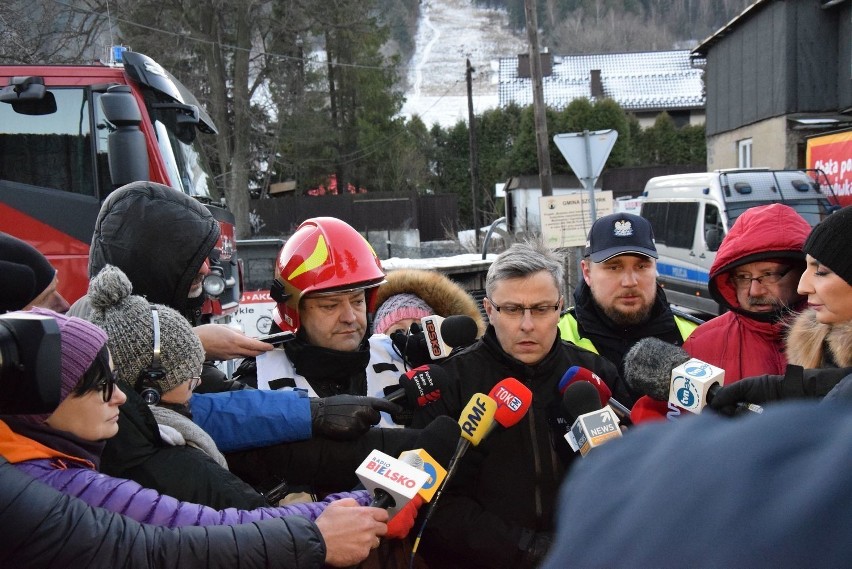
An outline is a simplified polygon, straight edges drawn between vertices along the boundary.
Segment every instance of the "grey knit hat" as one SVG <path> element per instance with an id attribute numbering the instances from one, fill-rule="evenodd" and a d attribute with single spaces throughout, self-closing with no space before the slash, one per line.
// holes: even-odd
<path id="1" fill-rule="evenodd" d="M 132 286 L 127 276 L 117 267 L 106 265 L 90 282 L 88 295 L 92 308 L 91 320 L 105 330 L 109 338 L 108 344 L 119 380 L 135 388 L 137 380 L 142 370 L 151 365 L 153 356 L 153 325 L 152 308 L 157 308 L 160 333 L 160 364 L 166 373 L 164 378 L 157 383 L 162 394 L 191 378 L 199 376 L 205 356 L 203 346 L 186 319 L 178 312 L 166 306 L 149 303 L 145 298 L 131 294 Z"/>
<path id="2" fill-rule="evenodd" d="M 814 227 L 804 245 L 803 250 L 808 254 L 852 285 L 852 254 L 850 254 L 850 236 L 852 236 L 852 206 L 847 206 L 831 214 Z"/>

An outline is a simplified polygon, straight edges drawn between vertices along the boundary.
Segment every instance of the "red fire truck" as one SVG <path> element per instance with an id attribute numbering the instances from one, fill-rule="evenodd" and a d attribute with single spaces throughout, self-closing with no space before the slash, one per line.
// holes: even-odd
<path id="1" fill-rule="evenodd" d="M 190 91 L 149 56 L 114 48 L 113 62 L 85 65 L 0 66 L 0 230 L 28 241 L 41 251 L 59 271 L 60 291 L 71 303 L 86 292 L 88 252 L 96 218 L 102 201 L 113 190 L 131 181 L 148 180 L 167 185 L 204 203 L 221 225 L 218 261 L 211 268 L 225 281 L 224 291 L 205 305 L 205 312 L 217 319 L 235 314 L 239 305 L 241 272 L 237 257 L 233 214 L 210 198 L 214 181 L 196 140 L 197 133 L 216 134 L 216 127 Z"/>

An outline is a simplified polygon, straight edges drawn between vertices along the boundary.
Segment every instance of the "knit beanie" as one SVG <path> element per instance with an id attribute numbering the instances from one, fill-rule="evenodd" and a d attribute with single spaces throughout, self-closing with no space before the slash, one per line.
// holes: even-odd
<path id="1" fill-rule="evenodd" d="M 5 233 L 0 232 L 0 313 L 16 310 L 21 310 L 46 289 L 54 279 L 56 271 L 42 254 L 26 242 Z"/>
<path id="2" fill-rule="evenodd" d="M 98 326 L 80 318 L 67 316 L 42 308 L 34 307 L 30 312 L 55 319 L 60 331 L 60 360 L 61 364 L 60 385 L 60 403 L 68 397 L 77 385 L 85 373 L 92 365 L 101 349 L 107 344 L 107 334 Z M 29 422 L 42 423 L 48 418 L 49 414 L 41 415 L 27 415 L 18 417 Z"/>
<path id="3" fill-rule="evenodd" d="M 852 247 L 852 206 L 847 206 L 831 214 L 814 227 L 804 245 L 803 250 L 808 254 L 852 285 L 852 255 L 850 251 Z"/>
<path id="4" fill-rule="evenodd" d="M 134 389 L 142 371 L 151 365 L 153 356 L 153 323 L 152 308 L 157 308 L 160 334 L 160 363 L 166 375 L 156 383 L 162 395 L 187 380 L 200 375 L 205 353 L 202 345 L 189 323 L 180 313 L 169 307 L 149 303 L 145 298 L 131 294 L 132 286 L 127 276 L 115 266 L 107 265 L 90 281 L 88 295 L 92 309 L 91 320 L 105 330 L 109 338 L 109 346 L 118 379 Z"/>
<path id="5" fill-rule="evenodd" d="M 404 319 L 411 318 L 419 318 L 435 314 L 435 311 L 423 300 L 414 294 L 408 293 L 401 293 L 389 297 L 376 311 L 374 322 L 374 333 L 382 334 L 394 324 Z"/>

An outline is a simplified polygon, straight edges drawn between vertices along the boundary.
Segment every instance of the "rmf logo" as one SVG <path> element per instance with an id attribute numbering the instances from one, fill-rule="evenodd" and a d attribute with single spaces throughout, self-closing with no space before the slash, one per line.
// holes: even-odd
<path id="1" fill-rule="evenodd" d="M 494 398 L 498 404 L 504 404 L 513 411 L 518 411 L 522 405 L 522 400 L 503 387 L 501 385 L 494 395 Z"/>
<path id="2" fill-rule="evenodd" d="M 477 398 L 474 405 L 470 406 L 470 410 L 465 421 L 461 427 L 462 431 L 472 437 L 477 429 L 480 423 L 485 415 L 486 405 L 482 399 Z"/>

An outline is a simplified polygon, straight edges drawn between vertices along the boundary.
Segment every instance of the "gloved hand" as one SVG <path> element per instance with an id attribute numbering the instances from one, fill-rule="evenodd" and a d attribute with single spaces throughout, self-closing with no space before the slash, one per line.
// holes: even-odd
<path id="1" fill-rule="evenodd" d="M 351 440 L 356 438 L 380 421 L 380 411 L 395 413 L 402 411 L 401 407 L 383 399 L 371 397 L 342 394 L 324 398 L 310 398 L 310 406 L 313 434 L 337 440 Z"/>
<path id="2" fill-rule="evenodd" d="M 722 387 L 717 391 L 709 404 L 711 408 L 728 415 L 733 415 L 736 409 L 736 405 L 741 402 L 759 404 L 778 400 L 782 398 L 784 376 L 776 375 L 763 375 L 749 378 L 744 378 L 732 384 Z"/>
<path id="3" fill-rule="evenodd" d="M 424 332 L 414 323 L 410 331 L 397 330 L 390 335 L 391 340 L 395 348 L 411 369 L 426 364 L 433 363 L 428 350 L 428 344 Z"/>
<path id="4" fill-rule="evenodd" d="M 395 539 L 404 539 L 413 527 L 418 514 L 419 508 L 423 505 L 424 501 L 422 497 L 418 494 L 403 507 L 400 510 L 388 523 L 386 538 Z"/>

